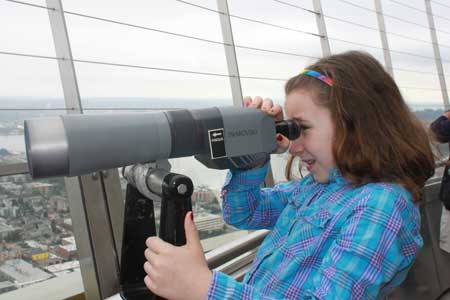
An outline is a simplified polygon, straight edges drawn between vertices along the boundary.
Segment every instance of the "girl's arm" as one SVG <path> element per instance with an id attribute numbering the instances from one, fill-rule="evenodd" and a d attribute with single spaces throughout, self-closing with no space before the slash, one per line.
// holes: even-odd
<path id="1" fill-rule="evenodd" d="M 241 229 L 269 229 L 273 228 L 279 216 L 286 205 L 293 191 L 298 188 L 298 184 L 294 184 L 290 182 L 279 184 L 272 188 L 262 188 L 260 187 L 264 180 L 269 164 L 269 160 L 260 168 L 245 170 L 230 170 L 227 176 L 226 181 L 222 189 L 223 209 L 224 220 L 229 224 Z"/>
<path id="2" fill-rule="evenodd" d="M 431 123 L 430 127 L 436 136 L 437 140 L 442 143 L 445 143 L 450 141 L 450 119 L 445 115 L 443 115 Z"/>

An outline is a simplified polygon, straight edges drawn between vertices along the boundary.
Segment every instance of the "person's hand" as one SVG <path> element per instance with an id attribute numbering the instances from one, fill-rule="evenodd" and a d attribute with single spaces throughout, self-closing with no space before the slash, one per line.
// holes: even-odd
<path id="1" fill-rule="evenodd" d="M 278 104 L 274 105 L 273 101 L 269 98 L 262 99 L 261 97 L 257 96 L 253 99 L 247 96 L 243 99 L 244 107 L 254 108 L 259 109 L 263 112 L 273 117 L 275 121 L 279 121 L 283 120 L 283 112 L 282 107 Z M 276 153 L 282 153 L 288 149 L 290 142 L 288 138 L 280 134 L 276 134 L 277 144 L 277 148 Z"/>
<path id="2" fill-rule="evenodd" d="M 444 112 L 444 116 L 446 116 L 449 120 L 450 118 L 450 110 L 448 110 Z"/>
<path id="3" fill-rule="evenodd" d="M 209 286 L 212 279 L 212 274 L 207 265 L 197 230 L 192 218 L 192 211 L 186 214 L 184 225 L 187 239 L 186 245 L 179 247 L 174 246 L 162 240 L 158 237 L 149 237 L 146 242 L 147 248 L 144 253 L 147 260 L 144 265 L 144 269 L 147 275 L 144 279 L 146 286 L 155 294 L 170 300 L 187 299 L 197 300 L 206 299 Z"/>

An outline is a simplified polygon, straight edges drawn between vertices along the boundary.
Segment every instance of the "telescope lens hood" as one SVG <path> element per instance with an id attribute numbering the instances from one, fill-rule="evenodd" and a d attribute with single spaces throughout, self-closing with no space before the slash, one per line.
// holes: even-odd
<path id="1" fill-rule="evenodd" d="M 39 178 L 59 176 L 67 176 L 69 170 L 68 145 L 65 131 L 62 119 L 59 117 L 55 118 L 28 120 L 24 121 L 24 129 L 26 152 L 29 170 L 32 178 Z"/>

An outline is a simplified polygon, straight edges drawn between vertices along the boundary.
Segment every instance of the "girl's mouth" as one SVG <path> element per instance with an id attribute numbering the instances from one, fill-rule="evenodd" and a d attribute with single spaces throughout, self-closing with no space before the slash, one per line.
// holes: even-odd
<path id="1" fill-rule="evenodd" d="M 306 165 L 306 169 L 307 167 L 308 172 L 312 172 L 311 171 L 314 165 L 315 161 L 314 159 L 302 159 L 302 160 Z"/>

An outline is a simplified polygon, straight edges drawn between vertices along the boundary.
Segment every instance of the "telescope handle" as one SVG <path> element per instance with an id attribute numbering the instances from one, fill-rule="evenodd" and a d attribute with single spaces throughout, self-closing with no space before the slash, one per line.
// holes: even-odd
<path id="1" fill-rule="evenodd" d="M 150 236 L 156 236 L 156 230 L 154 212 L 154 201 L 139 191 L 133 184 L 129 183 L 127 187 L 125 206 L 124 233 L 122 244 L 122 254 L 120 276 L 121 297 L 125 300 L 162 300 L 163 298 L 153 294 L 145 285 L 143 280 L 146 275 L 143 266 L 146 260 L 144 254 L 146 247 L 145 241 Z M 184 219 L 187 213 L 192 210 L 191 198 L 193 191 L 193 183 L 189 177 L 179 174 L 169 172 L 163 169 L 151 169 L 147 174 L 146 183 L 148 188 L 156 197 L 160 197 L 161 207 L 159 237 L 163 240 L 176 246 L 183 246 L 186 242 L 184 226 Z"/>

